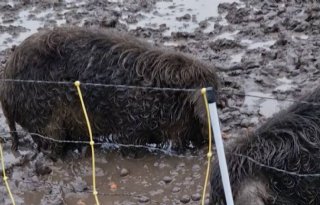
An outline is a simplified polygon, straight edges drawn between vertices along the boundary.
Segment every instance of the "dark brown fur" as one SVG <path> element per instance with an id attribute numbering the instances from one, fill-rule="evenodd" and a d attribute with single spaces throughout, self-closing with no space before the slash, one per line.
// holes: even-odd
<path id="1" fill-rule="evenodd" d="M 226 156 L 233 193 L 236 205 L 249 205 L 253 204 L 270 205 L 316 205 L 320 204 L 320 176 L 310 176 L 310 174 L 320 174 L 320 87 L 309 94 L 300 99 L 309 103 L 298 102 L 286 109 L 275 115 L 248 137 L 241 137 L 237 139 L 228 146 L 226 150 Z M 218 163 L 216 159 L 212 172 L 211 187 L 211 205 L 220 205 L 225 204 L 224 193 Z M 270 168 L 271 166 L 279 170 Z"/>
<path id="2" fill-rule="evenodd" d="M 84 83 L 94 83 L 158 87 L 181 88 L 198 88 L 210 86 L 218 88 L 218 78 L 213 68 L 189 56 L 172 51 L 155 48 L 135 38 L 112 31 L 92 30 L 73 27 L 75 28 L 59 28 L 49 31 L 43 31 L 33 35 L 16 48 L 5 68 L 3 77 L 9 79 L 57 81 L 73 82 L 79 80 Z M 199 92 L 181 92 L 86 86 L 82 86 L 84 98 L 92 125 L 95 137 L 112 135 L 109 141 L 128 144 L 139 144 L 154 143 L 160 146 L 167 145 L 172 141 L 173 147 L 179 150 L 185 149 L 191 140 L 196 146 L 202 144 L 205 136 L 200 133 L 205 123 L 205 113 L 202 99 Z M 37 133 L 57 139 L 80 140 L 88 139 L 86 126 L 78 97 L 74 86 L 4 82 L 1 86 L 1 103 L 11 131 L 15 131 L 15 123 L 19 124 L 27 131 L 31 133 Z M 40 147 L 46 148 L 54 143 L 47 143 L 42 140 L 37 140 Z M 13 133 L 14 147 L 18 141 L 18 136 Z"/>

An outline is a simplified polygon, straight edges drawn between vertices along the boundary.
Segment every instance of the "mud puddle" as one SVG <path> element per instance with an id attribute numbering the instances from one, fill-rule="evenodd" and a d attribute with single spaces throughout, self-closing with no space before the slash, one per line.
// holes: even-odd
<path id="1" fill-rule="evenodd" d="M 96 174 L 97 188 L 101 204 L 182 204 L 180 203 L 198 204 L 201 197 L 204 172 L 206 164 L 205 154 L 201 151 L 195 155 L 189 154 L 185 156 L 170 156 L 162 154 L 150 153 L 143 156 L 137 159 L 132 159 L 121 156 L 117 151 L 104 151 L 98 148 L 96 160 Z M 9 152 L 5 152 L 6 167 L 10 178 L 9 182 L 15 198 L 18 204 L 95 204 L 92 194 L 92 178 L 91 161 L 90 157 L 85 157 L 72 153 L 63 160 L 53 162 L 41 154 L 36 155 L 29 150 L 20 151 L 20 157 L 15 156 Z M 0 199 L 2 204 L 10 204 L 9 198 L 1 184 L 0 190 L 3 194 Z M 9 150 L 9 143 L 6 143 L 5 150 Z M 22 163 L 22 158 L 30 159 Z M 29 155 L 34 155 L 31 160 Z M 22 150 L 26 149 L 22 146 Z"/>
<path id="2" fill-rule="evenodd" d="M 129 30 L 133 30 L 139 27 L 150 28 L 158 29 L 161 25 L 167 28 L 163 34 L 165 36 L 170 36 L 172 32 L 194 32 L 196 28 L 199 28 L 199 25 L 205 28 L 204 32 L 208 32 L 214 30 L 214 23 L 213 21 L 215 17 L 218 17 L 218 13 L 217 4 L 224 2 L 233 2 L 236 0 L 220 0 L 216 1 L 208 0 L 179 0 L 175 1 L 160 1 L 155 4 L 155 8 L 150 12 L 144 12 L 139 14 L 141 20 L 136 22 L 129 22 Z M 132 16 L 123 16 L 124 21 L 128 22 L 128 19 Z M 207 22 L 208 19 L 211 23 Z"/>

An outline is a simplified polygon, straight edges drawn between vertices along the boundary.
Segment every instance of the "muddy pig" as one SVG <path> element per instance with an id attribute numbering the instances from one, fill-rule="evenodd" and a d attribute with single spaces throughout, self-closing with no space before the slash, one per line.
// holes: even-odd
<path id="1" fill-rule="evenodd" d="M 196 148 L 204 143 L 206 138 L 201 131 L 206 129 L 206 116 L 202 98 L 199 91 L 169 91 L 146 89 L 131 89 L 124 87 L 115 87 L 87 85 L 86 83 L 99 84 L 107 84 L 169 88 L 190 88 L 213 87 L 216 91 L 219 86 L 219 79 L 213 67 L 188 55 L 155 47 L 131 36 L 111 30 L 88 29 L 76 27 L 68 28 L 62 27 L 49 30 L 41 31 L 29 37 L 18 46 L 7 62 L 2 78 L 7 79 L 70 82 L 70 85 L 59 84 L 2 82 L 0 96 L 3 110 L 13 137 L 13 150 L 18 148 L 18 136 L 16 132 L 15 122 L 19 124 L 29 133 L 34 133 L 60 140 L 88 140 L 87 129 L 78 95 L 72 82 L 79 80 L 82 84 L 83 95 L 92 127 L 94 137 L 104 136 L 110 142 L 128 144 L 155 144 L 159 146 L 170 146 L 177 151 L 184 151 L 192 143 Z M 53 150 L 59 154 L 63 146 L 39 138 L 34 134 L 32 137 L 43 150 Z"/>
<path id="2" fill-rule="evenodd" d="M 296 102 L 287 109 L 278 113 L 268 120 L 248 137 L 240 137 L 230 144 L 226 146 L 226 156 L 235 204 L 240 205 L 316 205 L 320 204 L 320 119 L 320 86 L 311 93 L 300 99 L 305 101 Z M 212 171 L 211 188 L 211 205 L 220 205 L 225 204 L 224 194 L 217 160 Z"/>

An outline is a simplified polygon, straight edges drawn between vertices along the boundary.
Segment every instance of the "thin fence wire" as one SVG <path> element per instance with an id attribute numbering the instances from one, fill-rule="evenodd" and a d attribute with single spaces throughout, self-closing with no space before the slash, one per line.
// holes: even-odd
<path id="1" fill-rule="evenodd" d="M 285 170 L 277 168 L 277 167 L 270 166 L 257 161 L 258 160 L 254 160 L 252 157 L 240 154 L 232 153 L 229 154 L 243 158 L 244 158 L 252 162 L 258 166 L 265 168 L 281 173 L 289 175 L 303 178 L 306 177 L 320 177 L 320 173 L 306 174 L 301 174 L 296 172 L 290 171 Z"/>
<path id="2" fill-rule="evenodd" d="M 101 145 L 106 144 L 111 146 L 115 148 L 137 148 L 146 149 L 152 151 L 157 151 L 171 157 L 185 158 L 189 158 L 193 157 L 194 158 L 207 158 L 206 154 L 200 155 L 195 155 L 189 156 L 177 154 L 173 152 L 166 149 L 157 148 L 150 146 L 144 145 L 124 144 L 105 142 L 98 142 L 94 144 L 97 145 Z M 249 156 L 244 155 L 230 152 L 225 152 L 228 154 L 236 156 L 242 158 L 244 158 L 252 162 L 258 166 L 278 172 L 294 176 L 301 177 L 320 177 L 320 173 L 306 174 L 302 174 L 295 172 L 285 170 L 262 163 L 256 160 Z M 35 133 L 30 133 L 22 131 L 16 131 L 19 133 L 29 134 L 33 134 L 38 137 L 47 140 L 49 140 L 56 143 L 65 143 L 84 144 L 89 144 L 89 141 L 77 141 L 59 140 L 48 137 Z M 9 131 L 7 132 L 1 132 L 0 135 L 10 133 Z M 215 150 L 215 148 L 212 149 Z"/>
<path id="3" fill-rule="evenodd" d="M 81 85 L 84 86 L 100 87 L 111 88 L 118 88 L 133 89 L 152 90 L 164 91 L 183 92 L 194 92 L 201 89 L 201 88 L 190 89 L 186 88 L 176 88 L 156 87 L 140 86 L 126 85 L 110 84 L 90 83 L 81 82 Z M 4 82 L 19 83 L 27 83 L 46 84 L 53 84 L 60 85 L 71 86 L 75 84 L 73 82 L 59 81 L 53 81 L 33 80 L 27 80 L 9 79 L 0 79 L 0 81 Z"/>
<path id="4" fill-rule="evenodd" d="M 201 157 L 197 155 L 190 155 L 186 156 L 181 154 L 177 154 L 177 152 L 172 151 L 168 149 L 165 149 L 153 146 L 145 145 L 126 144 L 109 142 L 108 140 L 104 141 L 102 141 L 99 139 L 95 139 L 95 141 L 94 145 L 104 145 L 107 147 L 119 149 L 122 148 L 132 148 L 145 149 L 149 151 L 156 152 L 160 152 L 171 157 L 186 158 L 192 158 Z M 56 139 L 36 133 L 31 133 L 23 131 L 9 131 L 5 132 L 1 132 L 0 135 L 4 135 L 9 134 L 15 132 L 19 134 L 29 134 L 40 138 L 46 140 L 56 143 L 63 144 L 79 144 L 90 145 L 90 141 L 84 141 L 74 140 L 76 141 L 68 140 L 60 140 Z M 6 140 L 11 140 L 10 138 L 8 139 L 3 139 Z"/>
<path id="5" fill-rule="evenodd" d="M 298 100 L 282 98 L 270 97 L 255 95 L 250 94 L 242 93 L 233 89 L 225 89 L 227 90 L 218 91 L 218 93 L 222 94 L 237 95 L 235 96 L 249 97 L 262 99 L 269 100 L 279 101 L 283 102 L 296 103 L 307 104 L 316 106 L 320 106 L 320 103 L 311 102 L 302 100 Z"/>
<path id="6" fill-rule="evenodd" d="M 131 89 L 150 90 L 161 91 L 182 92 L 194 92 L 199 91 L 202 89 L 200 88 L 179 88 L 157 87 L 140 86 L 128 85 L 109 84 L 93 83 L 89 83 L 81 82 L 81 85 L 85 87 L 87 86 L 96 87 L 114 88 Z M 310 102 L 302 100 L 297 100 L 284 98 L 282 99 L 274 97 L 270 97 L 257 95 L 243 93 L 238 91 L 234 89 L 222 89 L 216 92 L 220 94 L 225 94 L 245 97 L 249 97 L 262 99 L 269 100 L 279 101 L 283 102 L 296 103 L 310 104 L 311 105 L 320 106 L 320 103 Z M 0 79 L 0 82 L 23 83 L 24 83 L 47 84 L 71 86 L 75 85 L 74 84 L 73 82 L 61 81 L 51 81 L 35 80 L 31 80 L 9 79 Z"/>

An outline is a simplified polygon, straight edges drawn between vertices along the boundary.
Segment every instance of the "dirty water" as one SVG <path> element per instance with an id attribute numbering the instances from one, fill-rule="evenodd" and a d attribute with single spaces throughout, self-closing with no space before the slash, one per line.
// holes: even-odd
<path id="1" fill-rule="evenodd" d="M 12 23 L 4 23 L 0 21 L 0 24 L 2 24 L 5 26 L 23 27 L 27 30 L 25 31 L 20 33 L 14 38 L 15 37 L 14 36 L 7 33 L 0 34 L 0 50 L 2 50 L 13 46 L 20 43 L 25 39 L 31 35 L 37 32 L 39 28 L 43 27 L 45 24 L 44 20 L 49 21 L 54 19 L 53 15 L 54 11 L 51 7 L 51 9 L 47 9 L 38 13 L 32 9 L 26 9 L 19 12 L 17 16 L 17 20 L 16 20 Z M 55 20 L 56 22 L 56 26 L 59 26 L 65 23 L 65 20 Z M 13 41 L 12 38 L 13 38 L 15 39 Z"/>
<path id="2" fill-rule="evenodd" d="M 272 117 L 272 115 L 284 109 L 290 105 L 292 103 L 286 102 L 282 102 L 281 100 L 271 99 L 262 99 L 265 98 L 274 98 L 273 94 L 268 93 L 256 92 L 247 92 L 246 95 L 245 100 L 243 104 L 244 107 L 251 111 L 255 111 L 258 110 L 259 114 L 262 115 L 267 118 Z M 278 87 L 278 89 L 284 87 L 284 85 Z"/>
<path id="3" fill-rule="evenodd" d="M 199 27 L 199 22 L 210 19 L 218 16 L 218 11 L 217 6 L 219 3 L 230 2 L 236 2 L 236 0 L 220 0 L 216 1 L 208 0 L 179 0 L 175 1 L 160 1 L 156 3 L 155 8 L 152 12 L 139 13 L 144 17 L 138 23 L 129 24 L 129 29 L 132 30 L 141 27 L 158 28 L 161 24 L 165 24 L 168 29 L 162 34 L 165 36 L 170 36 L 172 32 L 192 32 Z M 204 32 L 209 32 L 214 30 L 214 22 L 210 22 L 206 27 Z M 128 16 L 124 16 L 124 18 L 131 18 Z"/>

